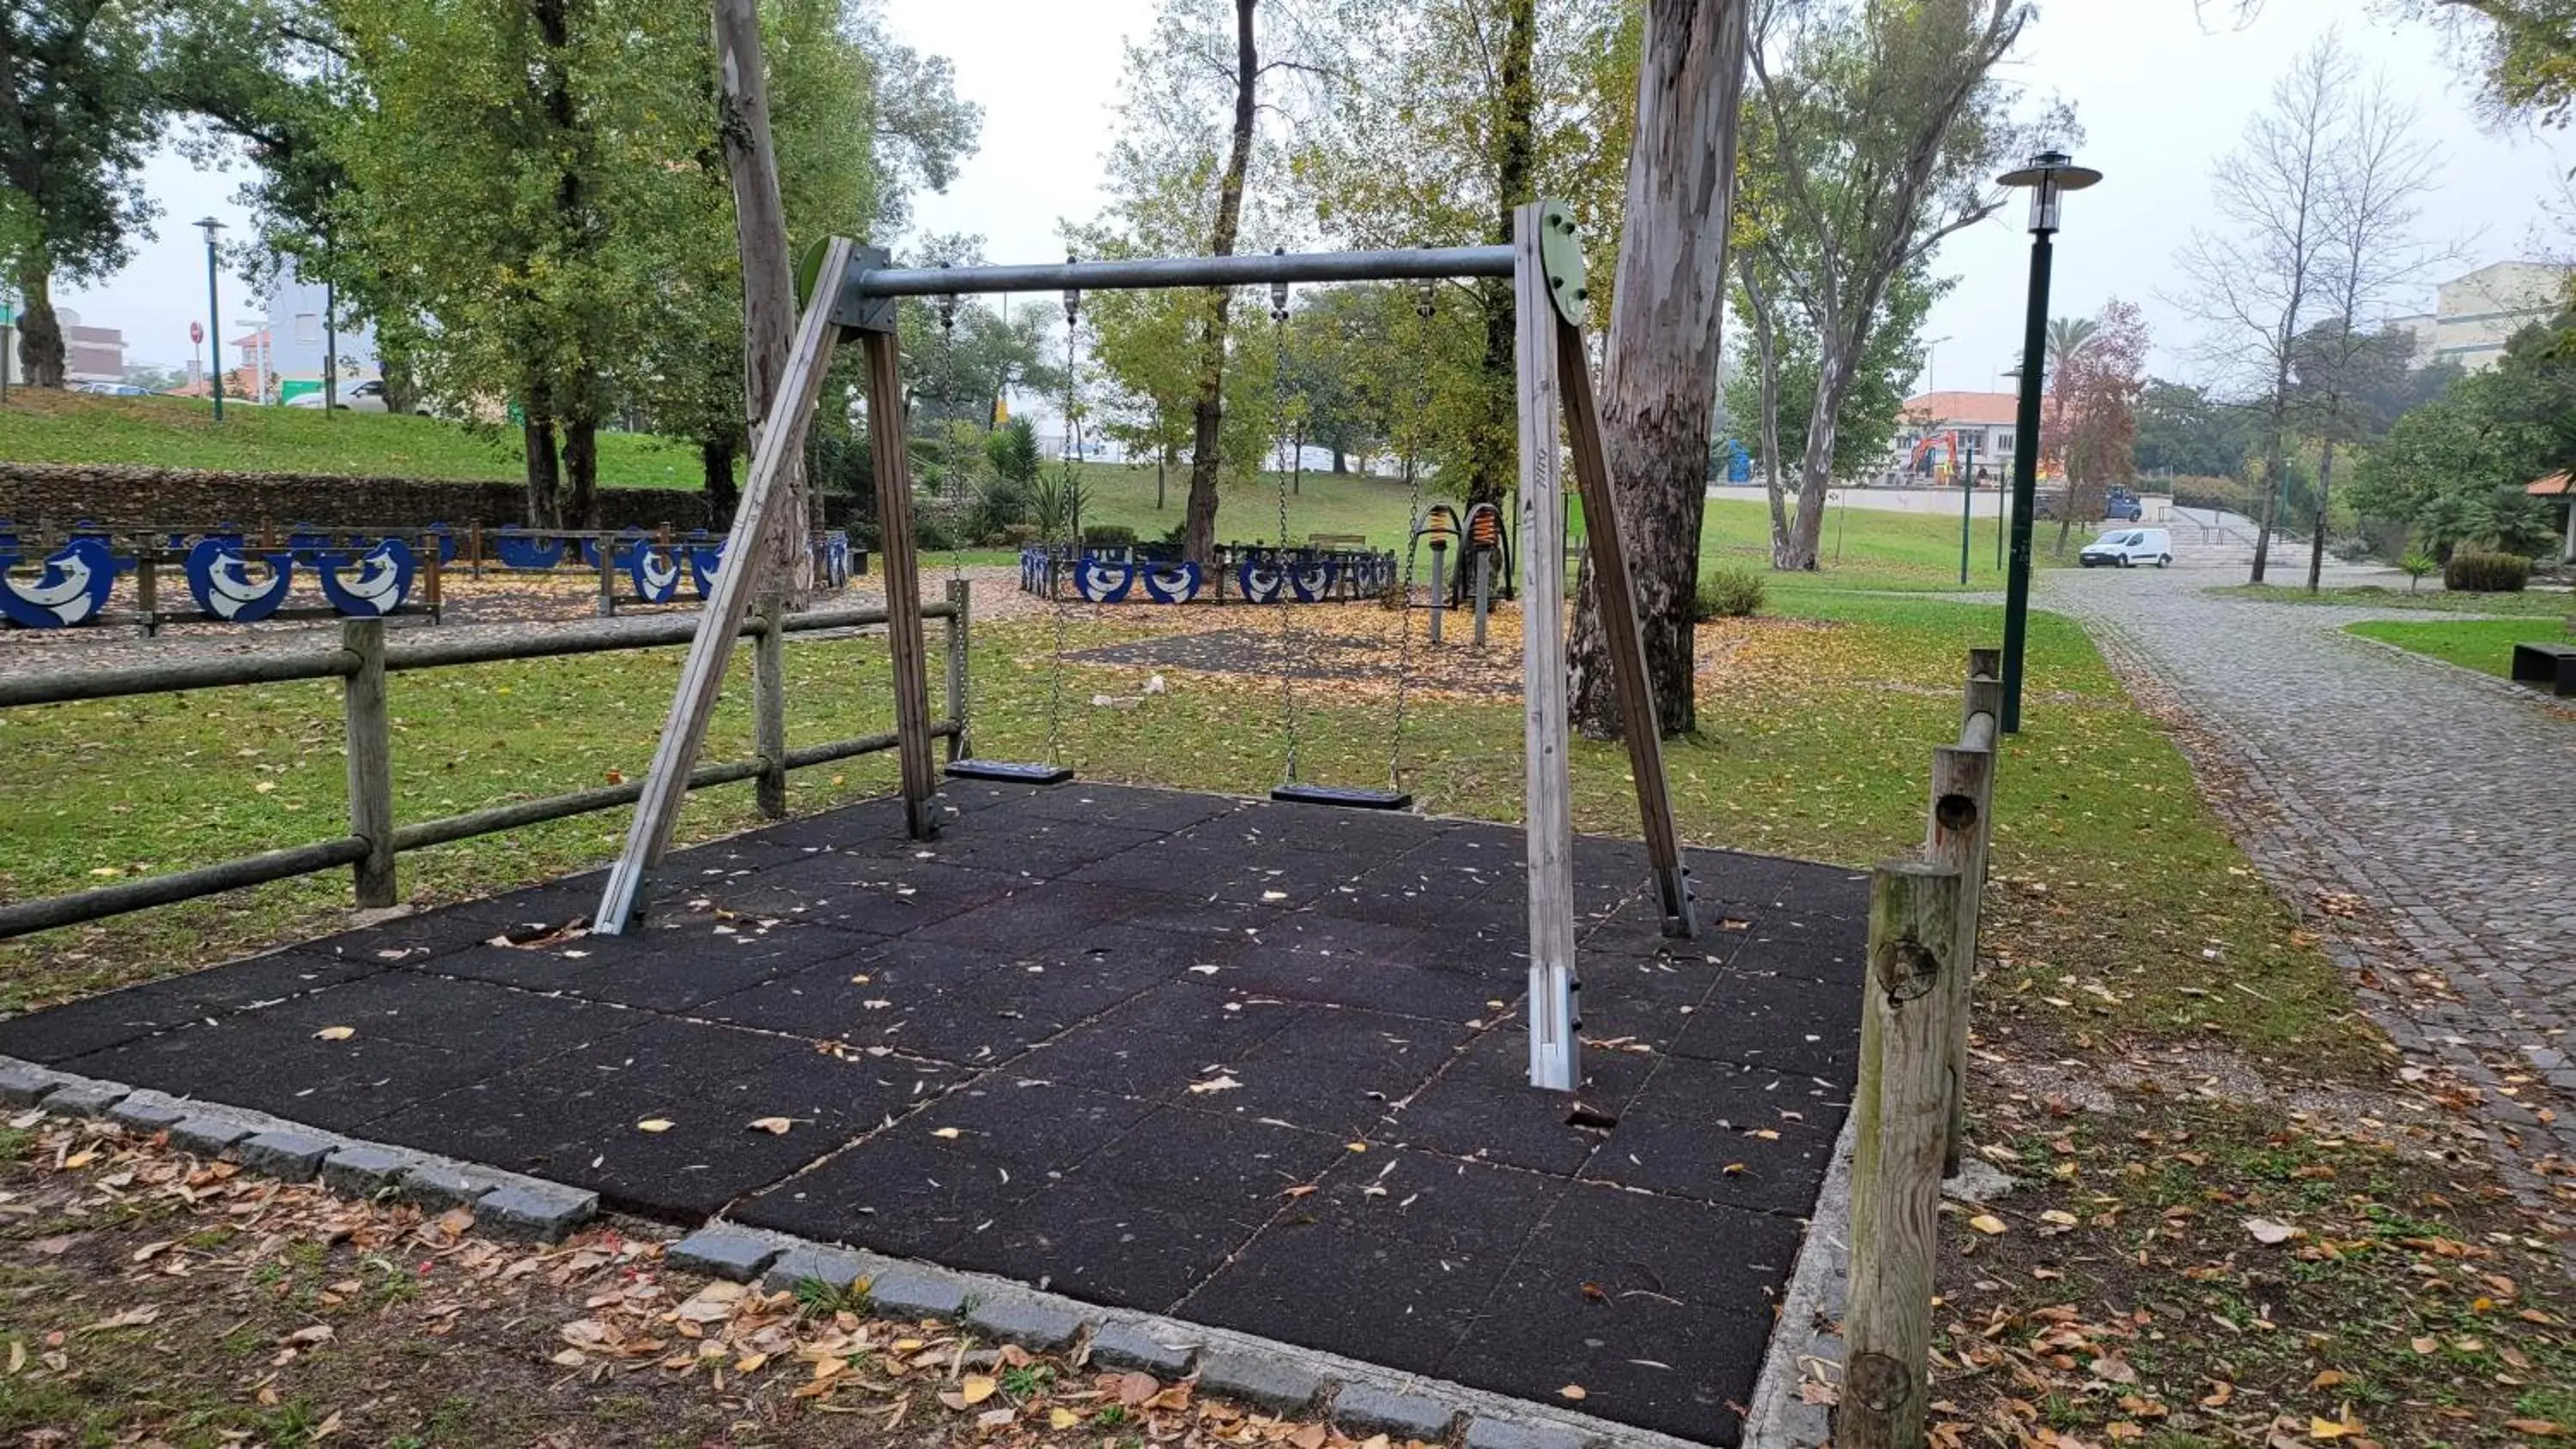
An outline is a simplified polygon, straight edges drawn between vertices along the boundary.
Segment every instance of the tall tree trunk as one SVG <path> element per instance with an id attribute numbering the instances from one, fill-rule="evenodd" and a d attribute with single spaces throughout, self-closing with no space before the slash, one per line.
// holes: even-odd
<path id="1" fill-rule="evenodd" d="M 523 437 L 525 454 L 526 522 L 530 528 L 557 528 L 562 526 L 560 507 L 560 471 L 556 452 L 555 423 L 542 383 L 529 385 L 523 405 Z"/>
<path id="2" fill-rule="evenodd" d="M 50 296 L 50 266 L 39 248 L 30 248 L 30 260 L 20 278 L 23 311 L 17 325 L 22 375 L 28 386 L 61 389 L 65 384 L 67 350 L 60 322 Z M 215 337 L 214 356 L 220 357 L 220 335 Z"/>
<path id="3" fill-rule="evenodd" d="M 1224 369 L 1232 290 L 1220 287 L 1208 289 L 1200 343 L 1199 374 L 1193 408 L 1193 451 L 1184 527 L 1184 557 L 1204 565 L 1212 562 L 1222 448 L 1221 437 Z M 1235 0 L 1237 40 L 1234 111 L 1230 148 L 1208 251 L 1215 256 L 1233 255 L 1238 235 L 1244 188 L 1253 139 L 1259 69 L 1255 31 L 1256 0 Z"/>
<path id="4" fill-rule="evenodd" d="M 1535 64 L 1536 0 L 1505 0 L 1507 13 L 1495 119 L 1495 190 L 1497 213 L 1491 241 L 1510 244 L 1513 210 L 1535 198 Z M 1509 279 L 1487 279 L 1479 289 L 1486 334 L 1482 366 L 1481 426 L 1469 441 L 1465 503 L 1502 503 L 1515 472 L 1515 311 Z"/>
<path id="5" fill-rule="evenodd" d="M 745 298 L 744 363 L 749 435 L 756 440 L 769 415 L 785 374 L 796 323 L 796 305 L 782 200 L 772 139 L 756 0 L 714 0 L 714 24 L 718 63 L 719 133 L 737 212 L 737 235 Z M 808 529 L 821 526 L 820 500 L 809 487 L 801 456 L 788 459 L 764 548 L 778 594 L 791 599 L 803 597 L 809 586 Z"/>
<path id="6" fill-rule="evenodd" d="M 1750 0 L 1650 0 L 1645 21 L 1635 138 L 1628 165 L 1623 233 L 1602 389 L 1603 431 L 1623 542 L 1629 551 L 1658 722 L 1670 733 L 1695 728 L 1694 613 L 1707 460 L 1726 291 L 1727 247 Z M 1614 737 L 1622 725 L 1591 568 L 1586 561 L 1571 655 L 1574 722 L 1587 734 Z"/>
<path id="7" fill-rule="evenodd" d="M 565 489 L 562 510 L 567 527 L 595 529 L 603 527 L 597 490 L 597 432 L 599 420 L 597 379 L 586 365 L 576 372 L 573 397 L 561 420 L 563 465 Z"/>
<path id="8" fill-rule="evenodd" d="M 1336 475 L 1346 475 L 1349 471 L 1347 455 L 1338 447 L 1332 450 L 1332 472 Z"/>
<path id="9" fill-rule="evenodd" d="M 2258 585 L 2264 583 L 2272 532 L 2275 525 L 2286 470 L 2285 443 L 2288 388 L 2288 354 L 2284 348 L 2277 371 L 2275 388 L 2268 412 L 2268 432 L 2262 504 L 2249 582 Z"/>
<path id="10" fill-rule="evenodd" d="M 721 531 L 729 527 L 738 502 L 738 491 L 733 472 L 738 447 L 732 438 L 701 440 L 702 488 L 705 495 L 709 529 Z"/>
<path id="11" fill-rule="evenodd" d="M 419 391 L 408 350 L 384 344 L 380 331 L 378 346 L 379 370 L 387 412 L 398 415 L 410 415 L 419 404 Z"/>
<path id="12" fill-rule="evenodd" d="M 2323 555 L 2325 551 L 2330 490 L 2336 451 L 2336 439 L 2329 435 L 2323 443 L 2315 505 L 2313 512 L 2311 545 L 2306 588 L 2312 595 L 2320 590 Z"/>
<path id="13" fill-rule="evenodd" d="M 1786 552 L 1775 550 L 1775 568 L 1814 571 L 1820 567 L 1822 530 L 1828 493 L 1832 486 L 1841 407 L 1853 380 L 1853 369 L 1829 338 L 1822 343 L 1817 394 L 1811 412 L 1804 455 L 1801 460 L 1797 510 Z"/>
<path id="14" fill-rule="evenodd" d="M 1763 291 L 1749 255 L 1739 268 L 1753 322 L 1760 393 L 1760 444 L 1764 461 L 1766 493 L 1772 519 L 1772 537 L 1775 563 L 1784 555 L 1790 536 L 1780 455 L 1778 356 L 1769 302 Z"/>

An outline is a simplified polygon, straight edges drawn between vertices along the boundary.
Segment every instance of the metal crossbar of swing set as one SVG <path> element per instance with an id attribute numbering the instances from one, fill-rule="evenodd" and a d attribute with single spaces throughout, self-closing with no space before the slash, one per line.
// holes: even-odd
<path id="1" fill-rule="evenodd" d="M 1029 292 L 1164 289 L 1218 286 L 1436 280 L 1473 277 L 1508 278 L 1514 274 L 1514 249 L 1508 245 L 1304 253 L 1258 253 L 1233 256 L 1080 261 L 1055 264 L 854 270 L 842 284 L 835 322 L 857 326 L 854 314 L 870 299 Z"/>

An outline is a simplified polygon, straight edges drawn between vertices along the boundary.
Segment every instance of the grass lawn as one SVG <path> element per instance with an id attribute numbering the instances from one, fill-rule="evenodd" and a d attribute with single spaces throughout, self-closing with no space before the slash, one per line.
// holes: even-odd
<path id="1" fill-rule="evenodd" d="M 2230 585 L 2205 590 L 2215 596 L 2278 603 L 2354 606 L 2459 613 L 2561 618 L 2576 613 L 2576 595 L 2559 589 L 2537 589 L 2516 593 L 2456 593 L 2435 588 L 2419 592 L 2367 585 L 2326 588 L 2312 594 L 2302 587 L 2267 585 Z"/>
<path id="2" fill-rule="evenodd" d="M 2437 621 L 2368 621 L 2347 626 L 2349 632 L 2499 677 L 2509 677 L 2512 646 L 2519 642 L 2576 641 L 2576 632 L 2563 621 L 2553 623 L 2529 619 Z"/>
<path id="3" fill-rule="evenodd" d="M 1945 1443 L 2527 1445 L 2576 1419 L 2576 1298 L 2473 1144 L 2434 1137 L 2378 1106 L 2392 1060 L 2311 938 L 2221 830 L 2164 730 L 2133 705 L 2075 625 L 2034 616 L 2025 732 L 2004 743 L 1977 1041 L 1977 1142 L 2025 1182 L 1978 1226 L 1943 1214 L 1936 1394 Z M 449 1281 L 451 1261 L 360 1206 L 317 1228 L 292 1214 L 236 1241 L 180 1195 L 156 1191 L 148 1158 L 108 1210 L 68 1215 L 82 1174 L 135 1171 L 138 1159 L 22 1134 L 0 1186 L 32 1211 L 0 1225 L 0 1292 L 31 1337 L 31 1377 L 0 1399 L 0 1428 L 61 1420 L 130 1429 L 192 1421 L 295 1443 L 336 1409 L 370 1443 L 520 1442 L 546 1427 L 583 1442 L 630 1442 L 608 1419 L 630 1413 L 690 1431 L 758 1416 L 764 1443 L 814 1443 L 821 1417 L 751 1369 L 730 1385 L 542 1370 L 594 1269 L 639 1262 L 629 1240 L 578 1243 L 547 1270 Z M 1895 539 L 1834 575 L 1776 590 L 1774 616 L 1710 626 L 1703 651 L 1701 731 L 1667 750 L 1676 807 L 1689 840 L 1864 865 L 1919 845 L 1931 746 L 1956 736 L 1962 650 L 2000 635 L 1997 607 L 1880 586 L 1931 574 Z M 45 894 L 334 833 L 342 805 L 336 687 L 312 684 L 0 713 L 0 750 L 15 768 L 0 895 Z M 391 681 L 400 816 L 410 819 L 641 770 L 676 676 L 677 651 L 414 673 Z M 1164 669 L 1165 690 L 1145 693 L 1146 668 L 1074 666 L 1064 753 L 1086 776 L 1257 794 L 1280 770 L 1275 680 Z M 0 945 L 0 1006 L 80 994 L 334 927 L 348 888 L 335 874 Z M 1513 819 L 1521 800 L 1518 704 L 1436 689 L 1456 646 L 1424 660 L 1405 775 L 1428 811 Z M 435 901 L 558 873 L 612 855 L 627 823 L 620 811 L 403 857 L 405 892 Z M 973 662 L 981 754 L 1030 759 L 1044 753 L 1049 620 L 979 626 Z M 888 727 L 883 641 L 799 641 L 790 648 L 791 741 Z M 1309 778 L 1366 783 L 1384 778 L 1387 691 L 1300 687 Z M 1618 835 L 1635 830 L 1622 750 L 1578 740 L 1572 754 L 1578 826 Z M 892 761 L 879 757 L 800 773 L 792 794 L 801 811 L 891 788 Z M 1169 612 L 1072 611 L 1072 648 L 1170 632 Z M 2234 1100 L 2216 1072 L 2241 1067 L 2274 1086 L 2353 1095 L 2350 1112 Z M 432 1262 L 423 1302 L 477 1304 L 454 1335 L 409 1303 L 375 1262 Z M 682 831 L 697 838 L 752 823 L 747 786 L 694 795 Z M 157 1303 L 167 1323 L 72 1334 L 65 1368 L 33 1357 L 44 1335 Z M 2064 1095 L 2165 1058 L 2189 1062 L 2168 1086 L 2114 1087 L 2099 1108 Z M 748 720 L 729 702 L 709 754 L 745 752 Z M 282 1336 L 317 1320 L 339 1337 L 281 1359 Z M 2256 1244 L 2246 1217 L 2288 1224 L 2288 1242 Z M 844 1418 L 832 1442 L 897 1442 Z M 165 1261 L 191 1265 L 199 1288 L 173 1293 Z M 935 1416 L 907 1427 L 903 1443 L 934 1443 Z M 1354 606 L 1332 622 L 1357 631 L 1375 611 Z M 189 1245 L 140 1265 L 151 1242 Z"/>
<path id="4" fill-rule="evenodd" d="M 0 414 L 0 457 L 23 462 L 106 463 L 175 468 L 411 477 L 468 481 L 516 481 L 523 477 L 524 453 L 516 430 L 429 418 L 228 404 L 224 420 L 216 424 L 209 403 L 186 399 L 113 397 L 14 388 Z M 601 486 L 697 489 L 702 483 L 698 453 L 693 445 L 642 434 L 604 431 L 598 436 Z"/>

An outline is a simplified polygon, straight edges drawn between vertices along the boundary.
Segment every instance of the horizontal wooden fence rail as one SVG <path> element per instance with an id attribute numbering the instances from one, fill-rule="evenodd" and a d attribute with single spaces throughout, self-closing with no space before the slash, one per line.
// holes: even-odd
<path id="1" fill-rule="evenodd" d="M 401 853 L 635 803 L 644 788 L 642 779 L 498 805 L 434 820 L 394 824 L 385 675 L 414 670 L 664 647 L 685 643 L 695 634 L 699 615 L 577 625 L 533 635 L 483 637 L 447 635 L 388 641 L 382 620 L 344 621 L 340 648 L 312 652 L 197 660 L 0 679 L 0 708 L 320 679 L 341 679 L 349 766 L 349 833 L 339 837 L 59 896 L 0 905 L 0 940 L 348 865 L 352 866 L 358 906 L 381 907 L 396 903 L 392 858 Z M 753 698 L 758 756 L 700 765 L 690 776 L 690 790 L 757 779 L 762 812 L 774 819 L 785 815 L 785 772 L 895 749 L 902 736 L 889 732 L 794 747 L 786 746 L 784 668 L 774 649 L 789 635 L 885 625 L 889 616 L 883 606 L 753 614 L 739 632 L 756 643 Z M 944 620 L 948 651 L 947 717 L 925 720 L 926 740 L 945 739 L 954 752 L 966 738 L 967 611 L 962 589 L 944 601 L 922 603 L 924 617 Z"/>
<path id="2" fill-rule="evenodd" d="M 2000 704 L 1999 650 L 1971 649 L 1959 741 L 1934 750 L 1930 811 L 1921 859 L 1883 863 L 1873 874 L 1859 1072 L 1854 1091 L 1849 1294 L 1844 1323 L 1845 1375 L 1833 1416 L 1837 1449 L 1922 1449 L 1926 1442 L 1932 1309 L 1943 1180 L 1956 1175 L 1964 1146 L 1967 1043 L 1982 894 L 1990 845 Z"/>

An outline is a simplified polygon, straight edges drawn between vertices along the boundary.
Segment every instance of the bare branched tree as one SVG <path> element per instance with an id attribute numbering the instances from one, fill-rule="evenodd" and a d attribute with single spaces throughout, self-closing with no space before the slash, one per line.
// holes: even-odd
<path id="1" fill-rule="evenodd" d="M 2222 232 L 2196 230 L 2176 259 L 2191 288 L 2178 302 L 2210 327 L 2204 354 L 2246 384 L 2259 384 L 2266 441 L 2259 530 L 2250 578 L 2262 583 L 2285 473 L 2295 352 L 2301 331 L 2320 313 L 2330 261 L 2328 210 L 2333 153 L 2343 127 L 2355 69 L 2338 36 L 2331 30 L 2275 82 L 2269 106 L 2250 121 L 2239 149 L 2218 163 L 2211 207 L 2226 225 Z"/>

